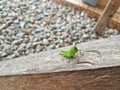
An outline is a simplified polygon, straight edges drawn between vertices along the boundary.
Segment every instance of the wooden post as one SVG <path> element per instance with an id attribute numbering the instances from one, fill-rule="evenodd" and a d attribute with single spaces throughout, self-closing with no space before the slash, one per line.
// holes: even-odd
<path id="1" fill-rule="evenodd" d="M 94 29 L 95 29 L 96 32 L 100 35 L 102 35 L 104 30 L 105 30 L 106 27 L 108 23 L 112 18 L 115 13 L 119 7 L 120 5 L 120 0 L 109 0 L 109 3 L 108 1 L 107 5 L 104 10 L 97 23 Z"/>

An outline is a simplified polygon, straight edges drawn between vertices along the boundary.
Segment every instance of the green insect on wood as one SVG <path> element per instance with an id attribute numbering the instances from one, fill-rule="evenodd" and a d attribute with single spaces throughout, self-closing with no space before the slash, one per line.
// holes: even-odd
<path id="1" fill-rule="evenodd" d="M 72 48 L 71 46 L 71 49 L 68 51 L 61 51 L 60 54 L 61 55 L 64 57 L 68 58 L 69 59 L 69 63 L 71 58 L 76 58 L 76 55 L 78 51 L 82 52 L 80 51 L 82 50 L 78 50 L 78 49 L 75 44 Z"/>

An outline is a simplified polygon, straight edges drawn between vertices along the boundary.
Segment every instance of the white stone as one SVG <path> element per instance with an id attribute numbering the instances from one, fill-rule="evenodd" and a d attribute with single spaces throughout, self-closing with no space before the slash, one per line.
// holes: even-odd
<path id="1" fill-rule="evenodd" d="M 49 41 L 47 39 L 43 39 L 43 44 L 45 45 L 49 45 Z"/>

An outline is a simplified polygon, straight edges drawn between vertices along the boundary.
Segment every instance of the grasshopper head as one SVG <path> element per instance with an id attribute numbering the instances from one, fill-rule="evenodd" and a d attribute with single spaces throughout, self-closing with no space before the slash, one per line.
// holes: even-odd
<path id="1" fill-rule="evenodd" d="M 74 48 L 75 52 L 78 52 L 78 49 L 75 45 Z"/>

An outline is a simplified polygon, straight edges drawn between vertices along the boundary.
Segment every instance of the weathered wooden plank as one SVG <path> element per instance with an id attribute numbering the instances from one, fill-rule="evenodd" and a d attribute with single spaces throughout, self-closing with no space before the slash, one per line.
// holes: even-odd
<path id="1" fill-rule="evenodd" d="M 75 71 L 65 72 L 49 73 L 38 74 L 26 75 L 16 76 L 4 77 L 0 77 L 0 90 L 120 90 L 120 67 L 114 67 L 110 68 L 105 68 L 93 70 Z"/>
<path id="2" fill-rule="evenodd" d="M 120 13 L 120 6 L 117 12 Z"/>
<path id="3" fill-rule="evenodd" d="M 5 61 L 0 61 L 0 90 L 82 90 L 80 89 L 87 90 L 119 90 L 120 88 L 120 60 L 120 36 L 115 36 L 107 39 L 103 39 L 95 41 L 88 42 L 77 45 L 80 49 L 81 47 L 83 51 L 90 50 L 95 50 L 100 52 L 100 54 L 99 54 L 95 52 L 85 52 L 83 57 L 78 57 L 78 60 L 82 63 L 76 63 L 76 61 L 72 59 L 70 63 L 68 63 L 67 59 L 59 55 L 60 50 L 66 50 L 72 46 L 45 52 L 43 52 L 38 54 L 34 54 L 29 56 L 22 57 Z M 99 69 L 102 68 L 104 69 Z"/>
<path id="4" fill-rule="evenodd" d="M 54 72 L 66 70 L 76 70 L 93 69 L 103 67 L 115 66 L 119 66 L 120 64 L 120 34 L 119 36 L 115 36 L 107 39 L 102 39 L 94 41 L 84 43 L 77 45 L 80 48 L 84 51 L 89 50 L 95 50 L 100 52 L 101 54 L 99 55 L 98 53 L 94 52 L 86 52 L 84 53 L 85 55 L 81 57 L 78 57 L 79 61 L 82 62 L 88 61 L 94 64 L 87 63 L 83 63 L 77 64 L 77 62 L 76 61 L 72 59 L 70 64 L 69 62 L 68 64 L 68 59 L 64 58 L 58 54 L 62 50 L 66 50 L 71 47 L 67 47 L 59 49 L 49 51 L 40 53 L 38 54 L 34 54 L 27 56 L 14 59 L 4 61 L 0 61 L 0 76 L 10 75 L 19 74 L 27 74 L 36 72 L 40 73 L 49 72 Z"/>
<path id="5" fill-rule="evenodd" d="M 112 18 L 114 14 L 115 14 L 118 9 L 120 5 L 120 0 L 109 0 L 109 1 L 106 7 L 103 12 L 103 13 L 100 17 L 95 27 L 95 31 L 100 35 L 103 35 L 103 31 L 104 31 L 108 23 Z"/>
<path id="6" fill-rule="evenodd" d="M 107 4 L 108 0 L 99 0 L 100 2 L 99 3 L 104 6 Z"/>

